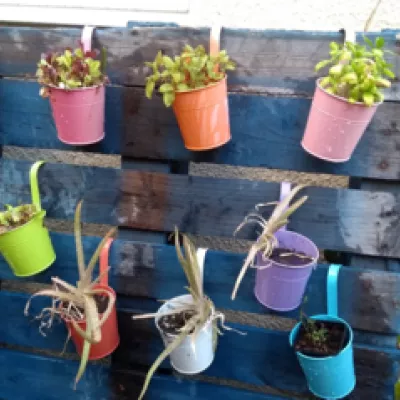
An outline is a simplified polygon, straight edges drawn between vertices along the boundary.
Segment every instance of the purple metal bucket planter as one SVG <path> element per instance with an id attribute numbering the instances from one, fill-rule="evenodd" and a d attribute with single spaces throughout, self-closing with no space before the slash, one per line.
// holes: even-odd
<path id="1" fill-rule="evenodd" d="M 309 278 L 314 267 L 316 266 L 319 255 L 319 251 L 313 242 L 304 236 L 294 232 L 283 230 L 279 230 L 275 235 L 279 243 L 279 247 L 302 252 L 316 260 L 304 266 L 292 267 L 270 261 L 269 259 L 263 260 L 261 252 L 257 256 L 257 267 L 255 289 L 255 295 L 259 302 L 266 307 L 276 311 L 290 311 L 297 308 L 300 304 Z"/>

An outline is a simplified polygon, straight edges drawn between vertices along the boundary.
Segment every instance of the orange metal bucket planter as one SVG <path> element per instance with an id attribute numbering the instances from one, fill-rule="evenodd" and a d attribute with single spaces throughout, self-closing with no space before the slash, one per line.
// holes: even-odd
<path id="1" fill-rule="evenodd" d="M 120 340 L 118 330 L 116 309 L 116 305 L 114 304 L 113 310 L 101 328 L 101 342 L 91 345 L 89 356 L 89 360 L 95 360 L 103 358 L 111 354 L 118 346 Z M 108 278 L 107 273 L 102 274 L 108 269 L 108 257 L 109 249 L 113 240 L 110 238 L 103 248 L 100 257 L 100 275 L 102 276 L 99 284 L 95 286 L 96 289 L 100 288 L 106 290 L 111 293 L 116 297 L 116 293 L 112 288 L 108 286 Z M 74 328 L 70 321 L 65 320 L 67 328 L 75 345 L 77 353 L 81 355 L 83 350 L 84 340 Z M 78 322 L 79 327 L 84 330 L 86 329 L 86 321 Z"/>
<path id="2" fill-rule="evenodd" d="M 190 150 L 196 151 L 209 150 L 219 147 L 227 143 L 231 138 L 230 129 L 228 99 L 227 94 L 227 82 L 226 77 L 218 83 L 202 88 L 181 92 L 177 92 L 173 105 L 173 107 L 184 142 L 185 147 Z"/>

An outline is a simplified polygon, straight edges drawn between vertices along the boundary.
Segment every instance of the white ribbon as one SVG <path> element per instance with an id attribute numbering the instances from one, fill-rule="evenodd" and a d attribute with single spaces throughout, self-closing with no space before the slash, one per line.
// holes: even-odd
<path id="1" fill-rule="evenodd" d="M 85 26 L 82 31 L 81 40 L 83 51 L 85 54 L 87 51 L 91 51 L 92 47 L 92 40 L 93 34 L 95 27 L 93 26 Z"/>

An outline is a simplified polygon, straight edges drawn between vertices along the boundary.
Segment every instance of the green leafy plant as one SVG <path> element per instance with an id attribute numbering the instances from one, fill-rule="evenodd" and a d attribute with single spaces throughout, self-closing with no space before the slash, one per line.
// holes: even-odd
<path id="1" fill-rule="evenodd" d="M 26 305 L 24 313 L 28 315 L 31 302 L 34 297 L 41 296 L 49 297 L 53 300 L 51 306 L 44 308 L 36 318 L 41 321 L 40 330 L 44 335 L 43 329 L 47 329 L 51 328 L 55 317 L 58 316 L 64 320 L 69 321 L 77 332 L 84 340 L 84 344 L 79 368 L 75 380 L 76 385 L 84 373 L 88 361 L 91 345 L 100 342 L 102 337 L 101 332 L 101 327 L 107 319 L 112 311 L 116 299 L 109 291 L 96 287 L 101 278 L 101 275 L 93 280 L 93 271 L 96 265 L 101 251 L 106 242 L 114 233 L 116 229 L 111 229 L 102 240 L 92 256 L 88 265 L 85 265 L 81 234 L 81 212 L 82 202 L 80 202 L 76 208 L 74 224 L 79 281 L 74 286 L 57 277 L 52 277 L 52 289 L 42 289 L 30 297 Z M 106 310 L 100 315 L 96 303 L 96 296 L 106 296 L 108 299 Z M 86 320 L 86 330 L 81 329 L 78 323 Z M 70 339 L 69 335 L 66 342 Z"/>
<path id="2" fill-rule="evenodd" d="M 132 316 L 133 319 L 159 318 L 165 315 L 171 315 L 185 313 L 189 316 L 180 332 L 158 357 L 150 368 L 145 379 L 139 398 L 141 400 L 146 392 L 152 377 L 157 369 L 164 360 L 188 337 L 194 342 L 199 333 L 210 320 L 213 324 L 214 340 L 214 346 L 216 346 L 218 332 L 221 333 L 216 322 L 220 318 L 222 328 L 229 330 L 233 329 L 224 325 L 224 315 L 216 312 L 213 302 L 204 294 L 202 274 L 196 256 L 196 250 L 194 245 L 187 236 L 182 235 L 184 252 L 182 252 L 179 241 L 179 232 L 175 227 L 175 247 L 179 261 L 184 271 L 188 284 L 187 289 L 192 297 L 192 302 L 180 305 L 173 310 L 163 313 L 156 313 Z"/>
<path id="3" fill-rule="evenodd" d="M 204 46 L 200 45 L 194 48 L 189 45 L 185 45 L 180 55 L 173 58 L 162 54 L 160 50 L 154 61 L 145 63 L 145 65 L 151 68 L 152 74 L 146 78 L 145 92 L 147 98 L 151 99 L 155 88 L 158 83 L 158 90 L 162 95 L 165 106 L 169 107 L 174 103 L 176 92 L 188 91 L 202 88 L 217 83 L 225 77 L 226 71 L 235 69 L 235 63 L 231 61 L 225 50 L 220 51 L 218 55 L 211 55 L 206 52 Z"/>
<path id="4" fill-rule="evenodd" d="M 316 323 L 312 318 L 302 317 L 302 323 L 306 332 L 306 337 L 316 348 L 324 346 L 327 342 L 328 338 L 328 331 L 322 323 L 318 328 Z"/>
<path id="5" fill-rule="evenodd" d="M 276 205 L 269 219 L 265 220 L 259 212 L 253 212 L 247 215 L 242 223 L 238 227 L 235 232 L 235 234 L 247 224 L 256 224 L 262 228 L 262 232 L 259 236 L 257 241 L 252 245 L 236 280 L 232 294 L 232 300 L 236 299 L 235 298 L 241 282 L 247 270 L 250 266 L 254 266 L 254 262 L 258 252 L 262 252 L 263 259 L 268 259 L 272 253 L 273 249 L 279 244 L 274 234 L 279 228 L 288 224 L 288 217 L 302 205 L 307 200 L 308 196 L 303 196 L 291 205 L 290 204 L 295 195 L 305 186 L 302 185 L 298 185 L 290 191 L 290 192 L 281 202 L 272 202 L 256 205 L 256 211 L 265 206 Z"/>
<path id="6" fill-rule="evenodd" d="M 329 93 L 346 99 L 351 103 L 362 102 L 367 106 L 371 106 L 375 103 L 384 101 L 384 96 L 381 89 L 390 87 L 391 83 L 387 78 L 394 79 L 395 75 L 393 71 L 393 65 L 386 62 L 384 55 L 388 52 L 384 50 L 385 41 L 383 37 L 377 37 L 374 43 L 368 37 L 364 37 L 366 45 L 356 44 L 348 42 L 342 45 L 332 42 L 330 44 L 330 59 L 321 61 L 316 65 L 315 70 L 318 71 L 326 66 L 331 65 L 328 76 L 323 77 L 320 81 L 320 85 Z"/>
<path id="7" fill-rule="evenodd" d="M 82 48 L 78 48 L 74 50 L 67 48 L 63 53 L 57 52 L 52 52 L 42 55 L 41 59 L 38 64 L 38 68 L 36 74 L 39 83 L 44 86 L 40 90 L 40 95 L 46 98 L 49 94 L 49 87 L 55 87 L 63 89 L 73 89 L 89 87 L 100 85 L 108 82 L 108 78 L 105 74 L 106 60 L 106 50 L 102 47 L 101 56 L 101 60 L 94 59 L 100 54 L 97 50 L 88 51 L 84 53 Z"/>
<path id="8" fill-rule="evenodd" d="M 5 206 L 6 210 L 0 213 L 0 234 L 4 233 L 23 225 L 28 222 L 34 217 L 36 216 L 39 211 L 35 205 L 31 204 L 25 204 L 13 208 L 10 204 Z"/>

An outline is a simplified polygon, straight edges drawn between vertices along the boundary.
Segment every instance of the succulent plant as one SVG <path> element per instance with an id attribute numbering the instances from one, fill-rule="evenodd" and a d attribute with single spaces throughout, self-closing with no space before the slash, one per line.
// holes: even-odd
<path id="1" fill-rule="evenodd" d="M 218 82 L 225 77 L 226 71 L 235 69 L 235 63 L 231 61 L 225 50 L 220 51 L 218 55 L 211 55 L 206 52 L 204 46 L 200 45 L 194 48 L 189 45 L 185 45 L 180 55 L 172 58 L 163 54 L 159 51 L 154 61 L 145 63 L 145 65 L 151 68 L 152 74 L 146 78 L 145 92 L 146 97 L 150 99 L 157 84 L 159 92 L 162 94 L 164 103 L 167 107 L 172 105 L 175 99 L 176 92 L 189 91 L 195 89 L 199 89 Z"/>
<path id="2" fill-rule="evenodd" d="M 36 74 L 39 83 L 43 86 L 40 91 L 41 97 L 47 97 L 49 93 L 49 87 L 55 87 L 63 89 L 73 89 L 89 87 L 100 85 L 108 82 L 108 78 L 105 74 L 106 60 L 106 50 L 102 47 L 101 56 L 101 61 L 94 59 L 101 53 L 97 50 L 88 51 L 84 53 L 82 48 L 78 48 L 74 50 L 67 48 L 63 53 L 57 52 L 52 52 L 42 55 L 41 59 L 38 64 L 38 68 Z"/>
<path id="3" fill-rule="evenodd" d="M 386 62 L 384 56 L 386 51 L 384 49 L 385 42 L 383 37 L 377 37 L 373 43 L 368 37 L 364 37 L 366 45 L 356 44 L 347 42 L 342 45 L 332 42 L 330 44 L 330 59 L 321 61 L 315 66 L 316 72 L 330 64 L 329 74 L 320 80 L 320 85 L 329 93 L 343 98 L 347 100 L 351 103 L 362 102 L 367 106 L 371 106 L 384 100 L 382 89 L 391 87 L 391 83 L 387 78 L 393 79 L 395 75 L 393 71 L 393 65 Z"/>
<path id="4" fill-rule="evenodd" d="M 278 241 L 274 235 L 277 230 L 288 224 L 288 217 L 298 209 L 309 197 L 305 196 L 302 197 L 290 205 L 290 203 L 298 192 L 305 187 L 302 185 L 298 185 L 290 191 L 290 192 L 284 199 L 279 202 L 273 202 L 260 204 L 256 205 L 256 211 L 265 206 L 276 205 L 269 219 L 265 220 L 258 212 L 253 212 L 247 215 L 242 223 L 238 227 L 235 232 L 235 234 L 247 224 L 257 224 L 263 229 L 257 240 L 251 247 L 249 251 L 235 283 L 232 295 L 232 300 L 236 299 L 235 298 L 241 282 L 248 268 L 253 265 L 258 252 L 262 252 L 263 259 L 267 259 L 271 255 L 274 248 L 278 245 Z"/>
<path id="5" fill-rule="evenodd" d="M 80 202 L 76 208 L 74 224 L 79 282 L 74 286 L 57 277 L 52 277 L 51 279 L 53 286 L 51 289 L 43 289 L 32 295 L 25 307 L 25 315 L 28 315 L 31 302 L 34 297 L 41 296 L 49 297 L 53 300 L 51 306 L 44 308 L 36 318 L 41 321 L 40 330 L 44 335 L 43 329 L 51 328 L 55 317 L 59 315 L 62 319 L 70 322 L 76 331 L 84 340 L 84 344 L 79 368 L 75 380 L 75 385 L 80 380 L 86 368 L 90 351 L 91 345 L 100 342 L 102 337 L 101 327 L 111 313 L 116 300 L 114 296 L 108 291 L 104 289 L 96 287 L 100 280 L 100 276 L 93 280 L 93 271 L 95 267 L 102 249 L 106 242 L 114 233 L 116 229 L 111 229 L 101 241 L 89 262 L 87 266 L 85 265 L 81 234 L 81 212 L 82 202 Z M 96 303 L 95 296 L 108 296 L 108 303 L 105 311 L 100 315 Z M 86 330 L 81 329 L 78 323 L 86 320 Z"/>
<path id="6" fill-rule="evenodd" d="M 23 225 L 31 220 L 39 211 L 34 204 L 26 204 L 15 207 L 10 206 L 12 205 L 6 205 L 6 210 L 0 213 L 0 234 L 4 233 Z"/>

